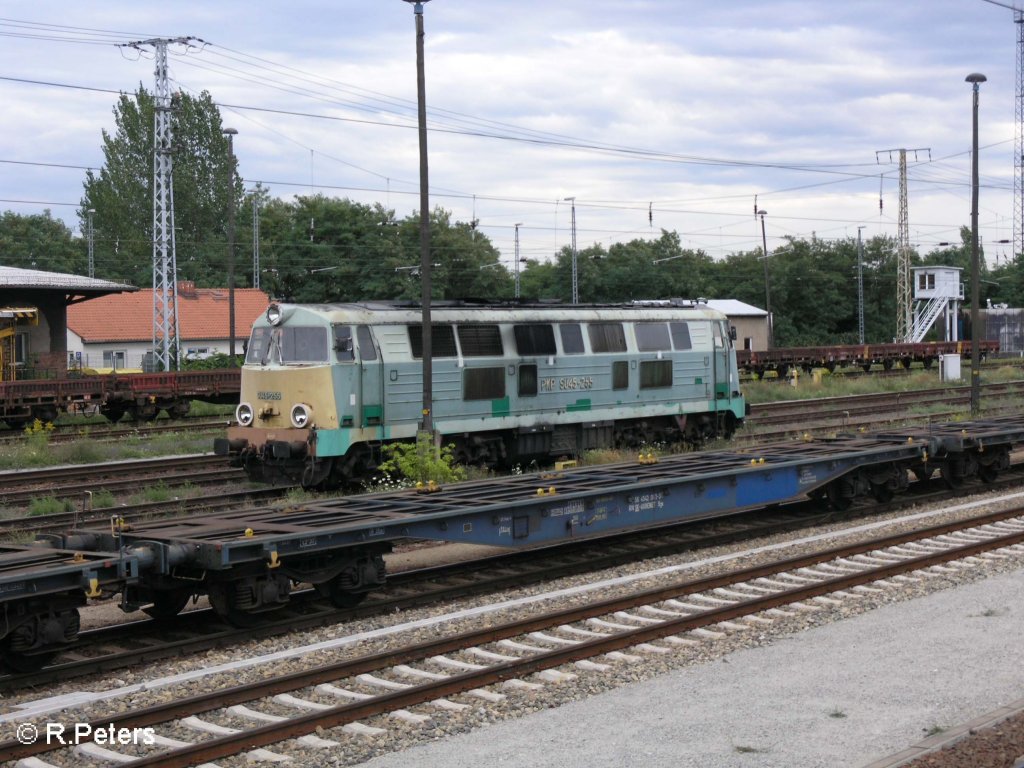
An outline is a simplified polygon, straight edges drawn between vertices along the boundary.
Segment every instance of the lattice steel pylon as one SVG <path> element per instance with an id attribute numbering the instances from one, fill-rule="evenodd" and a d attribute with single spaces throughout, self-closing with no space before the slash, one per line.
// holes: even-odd
<path id="1" fill-rule="evenodd" d="M 910 149 L 901 148 L 876 152 L 876 161 L 879 161 L 879 155 L 883 152 L 889 153 L 889 161 L 892 162 L 892 153 L 898 152 L 899 176 L 899 212 L 897 246 L 897 308 L 895 342 L 910 342 L 913 330 L 913 306 L 911 272 L 911 248 L 909 240 L 909 225 L 907 183 L 907 152 L 914 152 L 916 161 L 918 151 L 928 151 L 930 161 L 930 148 Z"/>
<path id="2" fill-rule="evenodd" d="M 142 51 L 143 46 L 153 48 L 155 65 L 153 191 L 153 351 L 156 369 L 166 371 L 179 368 L 179 326 L 177 314 L 177 283 L 173 196 L 173 137 L 171 116 L 172 106 L 167 60 L 167 48 L 169 44 L 189 45 L 194 37 L 144 39 L 126 45 Z"/>

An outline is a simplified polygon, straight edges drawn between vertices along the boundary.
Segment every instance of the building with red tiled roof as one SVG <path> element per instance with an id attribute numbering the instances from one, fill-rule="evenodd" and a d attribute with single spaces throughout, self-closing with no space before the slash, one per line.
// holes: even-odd
<path id="1" fill-rule="evenodd" d="M 67 318 L 69 354 L 73 354 L 84 368 L 142 369 L 153 353 L 153 289 L 130 294 L 112 295 L 69 307 Z M 178 341 L 182 359 L 201 359 L 216 353 L 229 353 L 229 293 L 226 288 L 204 289 L 195 287 L 193 283 L 183 281 L 178 283 Z M 254 320 L 265 311 L 270 302 L 269 295 L 258 289 L 236 288 L 234 292 L 235 304 L 235 352 L 241 352 Z"/>

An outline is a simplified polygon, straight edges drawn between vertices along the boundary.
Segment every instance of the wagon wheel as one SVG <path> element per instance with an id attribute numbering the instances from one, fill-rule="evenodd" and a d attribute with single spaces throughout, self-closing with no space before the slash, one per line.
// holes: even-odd
<path id="1" fill-rule="evenodd" d="M 880 503 L 886 503 L 892 500 L 894 496 L 894 492 L 887 483 L 871 483 L 871 493 L 874 499 Z"/>
<path id="2" fill-rule="evenodd" d="M 949 489 L 955 489 L 962 486 L 965 478 L 962 465 L 958 463 L 948 461 L 943 463 L 940 469 L 940 473 L 943 480 Z"/>
<path id="3" fill-rule="evenodd" d="M 163 620 L 172 618 L 182 611 L 192 596 L 192 589 L 177 589 L 157 591 L 153 596 L 152 604 L 142 610 L 154 619 Z"/>
<path id="4" fill-rule="evenodd" d="M 978 466 L 978 477 L 985 483 L 992 483 L 997 479 L 999 472 L 998 468 L 995 463 L 986 465 L 982 464 Z"/>
<path id="5" fill-rule="evenodd" d="M 318 594 L 330 600 L 333 605 L 338 608 L 353 608 L 363 602 L 367 596 L 368 592 L 352 592 L 341 587 L 336 579 L 315 585 Z"/>
<path id="6" fill-rule="evenodd" d="M 846 511 L 852 504 L 854 496 L 854 489 L 851 483 L 842 477 L 827 484 L 826 493 L 830 504 L 836 511 Z"/>

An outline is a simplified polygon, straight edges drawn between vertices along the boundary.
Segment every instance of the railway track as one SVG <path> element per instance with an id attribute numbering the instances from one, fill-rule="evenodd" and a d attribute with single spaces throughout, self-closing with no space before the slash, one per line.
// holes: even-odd
<path id="1" fill-rule="evenodd" d="M 295 594 L 288 607 L 267 616 L 267 622 L 255 627 L 235 628 L 228 625 L 207 607 L 161 620 L 142 620 L 84 631 L 76 643 L 41 670 L 0 676 L 0 693 L 49 684 L 99 672 L 141 666 L 159 659 L 182 656 L 259 638 L 387 614 L 461 598 L 540 583 L 694 549 L 703 549 L 805 528 L 825 522 L 847 521 L 924 504 L 936 504 L 979 492 L 978 484 L 953 490 L 928 488 L 904 495 L 882 507 L 873 503 L 858 504 L 842 513 L 833 513 L 810 501 L 770 512 L 756 511 L 730 518 L 630 533 L 608 539 L 573 542 L 552 548 L 514 552 L 392 574 L 384 590 L 372 593 L 364 603 L 355 609 L 337 609 L 310 590 Z M 984 489 L 990 491 L 1017 488 L 1024 482 L 1024 466 L 1018 466 Z"/>
<path id="2" fill-rule="evenodd" d="M 188 484 L 196 485 L 229 482 L 247 482 L 241 469 L 229 467 L 225 458 L 203 454 L 199 455 L 176 456 L 95 464 L 74 465 L 31 470 L 19 470 L 0 473 L 0 508 L 22 506 L 42 496 L 64 499 L 81 498 L 86 491 L 135 492 L 147 481 L 161 482 L 168 486 Z"/>
<path id="3" fill-rule="evenodd" d="M 280 751 L 330 749 L 347 740 L 385 731 L 390 722 L 423 723 L 448 712 L 499 702 L 507 697 L 586 674 L 598 675 L 617 664 L 649 654 L 668 654 L 744 628 L 761 626 L 800 612 L 831 609 L 893 587 L 893 580 L 917 572 L 924 578 L 942 576 L 951 566 L 970 568 L 992 558 L 1024 555 L 1024 509 L 1016 508 L 915 531 L 858 542 L 699 579 L 685 580 L 609 599 L 596 599 L 530 616 L 479 622 L 483 625 L 460 633 L 192 696 L 91 722 L 90 731 L 145 729 L 150 741 L 115 749 L 88 742 L 73 747 L 80 756 L 104 760 L 134 759 L 134 765 L 186 766 L 277 745 Z M 0 744 L 0 754 L 15 760 L 61 749 L 38 738 L 27 745 L 14 740 Z M 1 719 L 24 721 L 31 719 L 17 712 Z M 274 755 L 254 754 L 253 759 L 274 759 Z"/>

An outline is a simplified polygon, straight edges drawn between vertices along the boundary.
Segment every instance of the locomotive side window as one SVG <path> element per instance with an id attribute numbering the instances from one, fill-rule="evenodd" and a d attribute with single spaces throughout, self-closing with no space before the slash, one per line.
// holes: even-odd
<path id="1" fill-rule="evenodd" d="M 672 361 L 668 360 L 640 361 L 640 389 L 664 388 L 672 386 Z"/>
<path id="2" fill-rule="evenodd" d="M 303 363 L 328 362 L 327 328 L 321 326 L 309 327 L 297 326 L 277 327 L 271 341 L 277 344 L 281 363 Z"/>
<path id="3" fill-rule="evenodd" d="M 377 360 L 377 352 L 371 336 L 369 326 L 357 326 L 357 339 L 359 350 L 360 359 L 363 361 L 373 361 Z"/>
<path id="4" fill-rule="evenodd" d="M 504 356 L 503 348 L 498 325 L 478 324 L 480 325 L 458 325 L 458 337 L 462 355 L 466 357 Z"/>
<path id="5" fill-rule="evenodd" d="M 615 361 L 612 365 L 612 386 L 613 390 L 627 389 L 629 385 L 628 361 Z"/>
<path id="6" fill-rule="evenodd" d="M 626 343 L 622 323 L 589 323 L 588 332 L 591 348 L 594 353 L 615 352 L 626 352 Z"/>
<path id="7" fill-rule="evenodd" d="M 453 327 L 449 325 L 437 325 L 431 324 L 431 335 L 432 358 L 453 358 L 457 356 L 456 351 Z M 411 325 L 408 327 L 410 344 L 413 358 L 422 359 L 422 325 Z"/>
<path id="8" fill-rule="evenodd" d="M 650 351 L 669 351 L 671 347 L 668 328 L 665 322 L 647 322 L 643 323 L 635 323 L 634 328 L 638 348 L 640 352 Z"/>
<path id="9" fill-rule="evenodd" d="M 503 398 L 505 394 L 505 367 L 490 367 L 488 368 L 470 368 L 464 369 L 464 400 L 490 400 Z"/>
<path id="10" fill-rule="evenodd" d="M 581 325 L 575 324 L 562 324 L 559 326 L 563 352 L 565 354 L 580 354 L 584 353 L 584 348 Z"/>
<path id="11" fill-rule="evenodd" d="M 269 347 L 272 328 L 268 327 L 254 327 L 251 336 L 247 349 L 245 363 L 260 364 L 265 363 Z"/>
<path id="12" fill-rule="evenodd" d="M 354 361 L 355 357 L 354 345 L 350 326 L 338 325 L 333 325 L 333 349 L 335 353 L 336 362 L 349 362 Z"/>
<path id="13" fill-rule="evenodd" d="M 537 364 L 524 364 L 519 366 L 518 385 L 518 392 L 519 396 L 536 396 L 538 391 L 537 384 Z"/>
<path id="14" fill-rule="evenodd" d="M 545 355 L 555 355 L 556 351 L 553 326 L 548 324 L 531 324 L 527 325 L 517 325 L 513 327 L 518 354 L 522 356 Z"/>
<path id="15" fill-rule="evenodd" d="M 670 326 L 673 346 L 675 350 L 679 351 L 688 350 L 692 348 L 689 331 L 689 325 L 685 322 L 672 322 Z"/>

